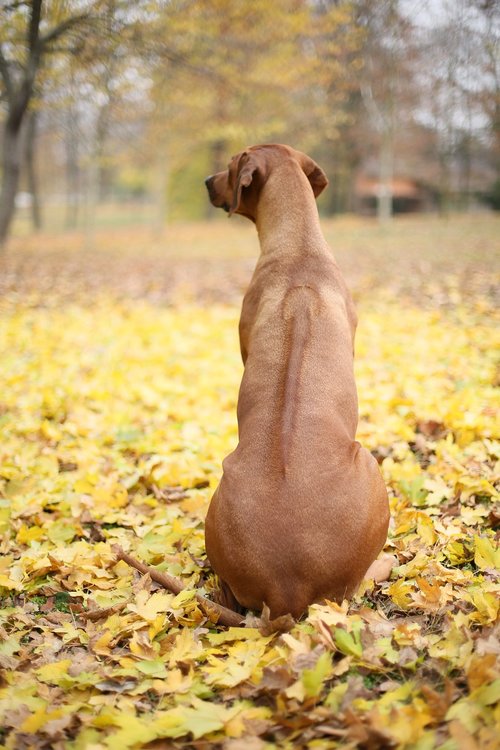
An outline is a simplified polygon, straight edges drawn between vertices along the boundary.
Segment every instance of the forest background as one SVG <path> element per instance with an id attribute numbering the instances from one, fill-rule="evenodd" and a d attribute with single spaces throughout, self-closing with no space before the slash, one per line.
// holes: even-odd
<path id="1" fill-rule="evenodd" d="M 0 750 L 266 750 L 306 748 L 310 750 L 497 750 L 500 722 L 499 628 L 500 330 L 499 322 L 500 194 L 500 5 L 494 0 L 170 0 L 0 0 L 0 125 L 1 129 L 0 264 Z M 391 518 L 386 550 L 398 560 L 387 582 L 364 582 L 350 602 L 313 604 L 302 621 L 274 623 L 248 612 L 243 627 L 224 627 L 200 608 L 194 593 L 214 596 L 218 585 L 204 551 L 204 520 L 225 457 L 237 444 L 236 404 L 242 369 L 238 340 L 238 313 L 259 249 L 253 224 L 210 208 L 203 180 L 246 145 L 265 141 L 287 142 L 316 158 L 331 180 L 319 202 L 322 228 L 355 299 L 359 320 L 355 349 L 355 371 L 359 397 L 358 439 L 377 459 L 388 490 Z M 118 547 L 152 567 L 180 578 L 187 590 L 175 596 L 116 556 Z"/>
<path id="2" fill-rule="evenodd" d="M 286 0 L 245 2 L 241 0 L 188 0 L 124 2 L 120 0 L 25 2 L 3 0 L 0 7 L 0 71 L 2 84 L 3 152 L 0 237 L 5 237 L 16 205 L 21 226 L 85 228 L 112 223 L 148 223 L 159 231 L 168 219 L 202 219 L 210 215 L 202 184 L 204 176 L 225 167 L 229 156 L 248 144 L 284 141 L 312 155 L 328 173 L 330 188 L 319 204 L 326 215 L 349 211 L 378 212 L 383 219 L 394 210 L 446 210 L 500 205 L 500 117 L 499 4 L 485 0 L 392 0 L 343 2 L 339 0 Z"/>

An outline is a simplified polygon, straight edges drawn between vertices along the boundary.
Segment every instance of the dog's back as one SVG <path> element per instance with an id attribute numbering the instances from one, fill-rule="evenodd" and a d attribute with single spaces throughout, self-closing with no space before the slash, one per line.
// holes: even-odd
<path id="1" fill-rule="evenodd" d="M 211 502 L 206 521 L 206 546 L 210 563 L 240 604 L 258 610 L 266 602 L 273 617 L 289 612 L 298 617 L 311 602 L 326 598 L 340 600 L 353 592 L 385 543 L 389 516 L 386 490 L 375 459 L 355 441 L 358 409 L 353 369 L 353 346 L 356 317 L 348 290 L 321 232 L 315 199 L 327 183 L 324 173 L 309 157 L 282 145 L 254 147 L 233 158 L 228 170 L 206 179 L 212 203 L 255 220 L 262 251 L 243 304 L 240 326 L 240 345 L 245 368 L 238 400 L 239 446 L 223 461 L 223 476 Z"/>
<path id="2" fill-rule="evenodd" d="M 324 598 L 340 600 L 352 593 L 385 542 L 388 518 L 386 491 L 375 459 L 354 440 L 357 422 L 357 398 L 353 370 L 353 339 L 356 322 L 353 305 L 333 258 L 325 255 L 321 264 L 316 258 L 308 274 L 308 262 L 303 263 L 298 278 L 283 272 L 274 283 L 260 284 L 262 270 L 258 265 L 242 309 L 242 348 L 247 356 L 238 400 L 239 446 L 223 463 L 224 473 L 206 520 L 207 553 L 214 568 L 224 570 L 224 578 L 240 603 L 255 610 L 267 603 L 274 617 L 289 611 L 298 616 L 310 602 Z M 212 542 L 214 536 L 224 539 L 224 546 Z M 262 271 L 269 277 L 269 266 Z"/>

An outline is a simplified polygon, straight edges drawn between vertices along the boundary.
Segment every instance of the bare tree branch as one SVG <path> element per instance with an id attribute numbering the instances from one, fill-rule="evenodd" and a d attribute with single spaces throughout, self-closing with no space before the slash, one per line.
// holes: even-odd
<path id="1" fill-rule="evenodd" d="M 42 36 L 40 35 L 39 44 L 42 49 L 53 41 L 57 39 L 72 27 L 89 18 L 90 13 L 85 13 L 79 15 L 73 16 L 62 22 Z"/>

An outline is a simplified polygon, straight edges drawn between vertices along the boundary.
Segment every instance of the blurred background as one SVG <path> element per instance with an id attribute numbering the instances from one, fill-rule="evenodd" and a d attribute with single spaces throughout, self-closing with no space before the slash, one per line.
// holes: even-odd
<path id="1" fill-rule="evenodd" d="M 238 0 L 0 0 L 0 113 L 3 145 L 0 237 L 40 230 L 81 230 L 90 242 L 94 228 L 143 224 L 158 233 L 170 222 L 207 219 L 211 214 L 203 184 L 204 176 L 225 167 L 232 153 L 257 142 L 286 142 L 312 155 L 327 172 L 331 185 L 319 203 L 323 216 L 348 213 L 387 219 L 393 214 L 496 210 L 500 208 L 500 4 L 494 0 Z"/>

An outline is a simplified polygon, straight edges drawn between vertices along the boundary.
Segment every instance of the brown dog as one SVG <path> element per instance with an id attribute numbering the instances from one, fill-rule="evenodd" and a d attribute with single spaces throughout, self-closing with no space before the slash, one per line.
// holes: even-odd
<path id="1" fill-rule="evenodd" d="M 315 200 L 328 183 L 325 174 L 311 158 L 285 145 L 262 145 L 249 148 L 231 159 L 228 169 L 205 180 L 212 205 L 247 217 L 256 223 L 262 251 L 243 302 L 240 324 L 241 353 L 245 367 L 238 400 L 239 446 L 223 461 L 223 476 L 210 504 L 206 522 L 206 550 L 212 566 L 220 577 L 227 602 L 258 610 L 267 603 L 273 618 L 288 612 L 297 617 L 313 602 L 326 598 L 339 601 L 352 594 L 386 542 L 389 514 L 387 493 L 375 458 L 355 440 L 358 415 L 356 389 L 353 372 L 353 344 L 357 317 L 348 289 L 321 231 Z"/>

